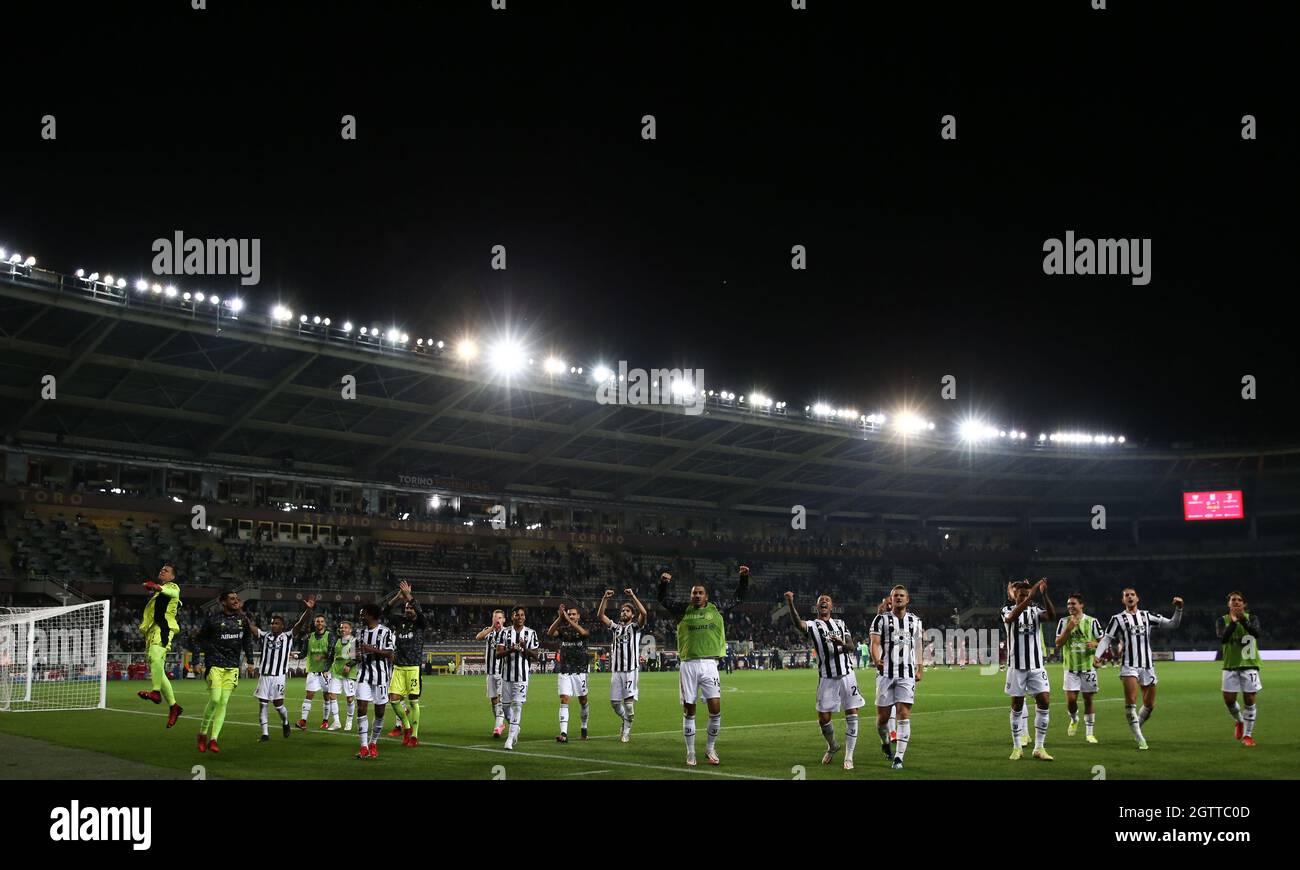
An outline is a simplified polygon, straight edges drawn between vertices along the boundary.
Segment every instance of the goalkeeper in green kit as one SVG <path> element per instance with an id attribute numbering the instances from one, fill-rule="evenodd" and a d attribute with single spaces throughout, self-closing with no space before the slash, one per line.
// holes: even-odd
<path id="1" fill-rule="evenodd" d="M 175 616 L 180 603 L 180 588 L 175 581 L 175 568 L 172 562 L 164 562 L 158 573 L 157 582 L 147 580 L 143 585 L 154 593 L 145 606 L 140 626 L 140 632 L 144 635 L 152 685 L 152 691 L 141 691 L 137 693 L 140 698 L 159 704 L 166 700 L 169 710 L 166 728 L 173 727 L 184 709 L 177 704 L 171 683 L 166 673 L 166 658 L 179 627 Z"/>

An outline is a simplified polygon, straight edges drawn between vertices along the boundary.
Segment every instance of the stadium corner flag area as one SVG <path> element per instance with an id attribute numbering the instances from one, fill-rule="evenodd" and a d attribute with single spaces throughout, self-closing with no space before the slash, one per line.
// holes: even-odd
<path id="1" fill-rule="evenodd" d="M 379 835 L 405 859 L 437 847 L 535 861 L 530 836 L 563 819 L 626 851 L 662 822 L 703 834 L 704 860 L 770 857 L 767 818 L 805 839 L 865 811 L 861 841 L 961 859 L 996 832 L 1034 844 L 1214 855 L 1275 841 L 1300 762 L 1300 423 L 1292 311 L 1295 124 L 1288 28 L 1272 4 L 1113 0 L 900 4 L 802 0 L 699 0 L 690 4 L 549 0 L 288 4 L 230 0 L 103 3 L 6 9 L 8 88 L 0 136 L 0 782 L 19 854 L 185 856 L 200 826 L 213 855 L 274 819 L 314 850 Z"/>

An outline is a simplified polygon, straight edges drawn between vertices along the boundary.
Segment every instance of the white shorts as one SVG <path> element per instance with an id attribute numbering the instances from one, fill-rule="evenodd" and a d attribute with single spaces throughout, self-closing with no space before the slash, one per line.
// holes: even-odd
<path id="1" fill-rule="evenodd" d="M 1006 695 L 1013 697 L 1033 696 L 1050 691 L 1050 685 L 1046 670 L 1042 668 L 1028 669 L 1008 668 L 1004 690 Z"/>
<path id="2" fill-rule="evenodd" d="M 816 708 L 818 712 L 835 712 L 859 709 L 865 705 L 865 700 L 861 697 L 855 673 L 851 671 L 842 677 L 821 677 L 818 684 Z"/>
<path id="3" fill-rule="evenodd" d="M 877 674 L 876 681 L 876 693 L 875 702 L 877 707 L 890 707 L 898 703 L 913 704 L 915 699 L 915 679 L 904 677 L 888 677 Z"/>
<path id="4" fill-rule="evenodd" d="M 1063 690 L 1067 692 L 1081 692 L 1085 694 L 1096 694 L 1099 689 L 1098 678 L 1096 670 L 1080 672 L 1066 670 L 1064 674 L 1064 683 Z"/>
<path id="5" fill-rule="evenodd" d="M 503 679 L 499 683 L 501 693 L 500 698 L 503 705 L 508 706 L 516 702 L 522 705 L 526 700 L 528 685 L 528 681 L 507 681 Z"/>
<path id="6" fill-rule="evenodd" d="M 710 658 L 684 660 L 680 664 L 679 677 L 680 697 L 683 704 L 695 704 L 701 694 L 706 700 L 720 698 L 720 681 L 716 659 Z"/>
<path id="7" fill-rule="evenodd" d="M 486 678 L 486 695 L 489 699 L 501 697 L 501 686 L 503 682 L 498 674 L 488 674 Z"/>
<path id="8" fill-rule="evenodd" d="M 286 679 L 284 675 L 270 677 L 266 676 L 259 677 L 255 692 L 255 697 L 261 700 L 271 701 L 283 699 L 285 695 L 285 687 Z"/>
<path id="9" fill-rule="evenodd" d="M 583 697 L 587 695 L 588 674 L 584 673 L 577 673 L 573 674 L 559 673 L 557 682 L 558 694 L 562 696 L 577 697 Z"/>
<path id="10" fill-rule="evenodd" d="M 354 698 L 356 694 L 356 681 L 335 675 L 331 673 L 328 687 L 326 691 L 337 696 L 341 695 L 350 698 Z"/>
<path id="11" fill-rule="evenodd" d="M 1255 668 L 1238 670 L 1223 670 L 1222 675 L 1222 691 L 1226 693 L 1256 693 L 1262 690 L 1259 670 Z"/>
<path id="12" fill-rule="evenodd" d="M 370 702 L 380 705 L 386 705 L 389 701 L 388 683 L 378 684 L 363 682 L 357 682 L 356 687 L 356 700 Z"/>
<path id="13" fill-rule="evenodd" d="M 1146 668 L 1136 667 L 1122 664 L 1120 672 L 1120 677 L 1137 677 L 1140 687 L 1145 687 L 1157 684 L 1158 680 L 1155 671 L 1154 667 Z"/>
<path id="14" fill-rule="evenodd" d="M 610 695 L 610 701 L 622 701 L 628 698 L 635 700 L 639 699 L 639 671 L 632 671 L 628 672 L 612 672 Z"/>
<path id="15" fill-rule="evenodd" d="M 308 672 L 306 679 L 306 692 L 325 692 L 329 691 L 330 675 L 328 672 L 324 673 L 314 673 Z"/>

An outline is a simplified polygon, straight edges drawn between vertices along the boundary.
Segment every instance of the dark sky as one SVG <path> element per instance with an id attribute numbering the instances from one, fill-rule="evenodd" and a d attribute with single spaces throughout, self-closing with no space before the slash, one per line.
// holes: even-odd
<path id="1" fill-rule="evenodd" d="M 263 281 L 242 294 L 262 311 L 281 300 L 297 311 L 399 326 L 418 336 L 525 332 L 538 356 L 553 348 L 572 361 L 704 367 L 708 386 L 887 412 L 907 398 L 941 421 L 979 408 L 999 422 L 1034 430 L 1080 426 L 1145 440 L 1289 440 L 1296 434 L 1293 320 L 1297 140 L 1284 25 L 1268 3 L 1121 2 L 1097 13 L 1086 2 L 891 4 L 810 0 L 808 12 L 791 12 L 788 1 L 630 3 L 509 0 L 507 13 L 492 13 L 488 1 L 240 4 L 212 0 L 206 13 L 172 1 L 124 4 L 23 3 L 11 14 L 10 71 L 1 121 L 0 246 L 35 253 L 46 267 L 145 274 L 156 237 L 260 237 Z M 1070 229 L 1083 237 L 1151 237 L 1152 283 L 1134 287 L 1126 277 L 1045 277 L 1042 243 Z M 957 375 L 959 402 L 939 401 L 939 378 Z M 939 117 L 957 115 L 957 142 L 939 140 Z M 493 273 L 488 250 L 506 244 L 510 269 Z M 57 116 L 58 141 L 40 141 L 40 116 Z M 339 117 L 358 117 L 358 141 L 340 140 Z M 1242 374 L 1259 378 L 1259 400 L 1240 400 Z M 1240 117 L 1257 115 L 1259 140 L 1241 141 Z M 790 269 L 791 245 L 807 245 L 809 269 Z M 657 116 L 658 140 L 641 140 L 640 117 Z M 228 279 L 176 284 L 228 290 Z"/>

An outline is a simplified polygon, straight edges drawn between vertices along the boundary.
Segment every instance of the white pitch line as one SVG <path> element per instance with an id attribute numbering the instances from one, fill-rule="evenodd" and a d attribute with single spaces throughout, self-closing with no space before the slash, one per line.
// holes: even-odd
<path id="1" fill-rule="evenodd" d="M 577 758 L 570 756 L 486 747 L 439 743 L 421 741 L 417 748 L 437 748 L 478 752 L 489 752 L 509 757 L 516 756 L 564 761 L 570 763 L 581 761 L 588 763 L 592 762 L 617 766 L 666 771 L 679 774 L 704 775 L 751 780 L 767 780 L 776 778 L 756 775 L 723 772 L 706 767 L 680 767 L 587 757 Z M 160 718 L 162 714 L 142 710 L 107 707 L 104 710 Z M 305 733 L 329 734 L 357 740 L 355 732 L 319 732 L 308 729 Z M 261 724 L 227 719 L 222 724 L 260 728 Z M 181 715 L 182 719 L 203 721 L 201 716 Z"/>
<path id="2" fill-rule="evenodd" d="M 564 776 L 578 776 L 599 774 L 603 773 L 610 772 L 610 769 L 602 769 L 600 770 L 585 771 L 562 774 Z"/>

